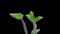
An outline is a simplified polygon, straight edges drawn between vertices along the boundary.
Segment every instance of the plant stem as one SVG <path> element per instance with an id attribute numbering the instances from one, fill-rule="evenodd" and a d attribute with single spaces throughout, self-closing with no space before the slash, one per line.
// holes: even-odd
<path id="1" fill-rule="evenodd" d="M 23 26 L 25 33 L 26 34 L 28 34 L 27 28 L 24 20 L 22 19 L 21 19 Z"/>
<path id="2" fill-rule="evenodd" d="M 36 32 L 36 28 L 35 25 L 36 27 L 36 22 L 34 22 L 33 25 L 35 34 L 37 34 Z"/>

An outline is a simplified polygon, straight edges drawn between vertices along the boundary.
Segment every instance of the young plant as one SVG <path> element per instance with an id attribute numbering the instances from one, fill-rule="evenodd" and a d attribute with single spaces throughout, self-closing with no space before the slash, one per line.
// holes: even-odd
<path id="1" fill-rule="evenodd" d="M 10 17 L 11 16 L 14 18 L 22 21 L 23 26 L 25 33 L 26 34 L 28 34 L 27 28 L 24 20 L 23 19 L 23 14 L 21 13 L 10 13 Z"/>
<path id="2" fill-rule="evenodd" d="M 39 16 L 35 18 L 34 14 L 31 10 L 30 13 L 26 15 L 29 20 L 33 23 L 33 31 L 32 29 L 31 34 L 37 34 L 40 30 L 41 29 L 37 29 L 37 25 L 36 22 L 37 22 L 43 18 L 42 16 Z"/>
<path id="3" fill-rule="evenodd" d="M 33 23 L 33 31 L 32 29 L 31 34 L 37 34 L 40 30 L 41 29 L 37 29 L 37 25 L 36 22 L 37 22 L 43 18 L 42 16 L 39 16 L 35 18 L 34 14 L 31 10 L 30 13 L 25 16 Z M 22 21 L 23 26 L 25 33 L 26 34 L 28 34 L 27 28 L 25 23 L 23 19 L 23 14 L 21 13 L 10 13 L 10 17 L 11 15 L 12 17 Z"/>

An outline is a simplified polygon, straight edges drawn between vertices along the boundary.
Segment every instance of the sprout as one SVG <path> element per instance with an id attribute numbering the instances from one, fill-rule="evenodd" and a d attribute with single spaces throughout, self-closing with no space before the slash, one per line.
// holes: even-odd
<path id="1" fill-rule="evenodd" d="M 42 19 L 44 18 L 41 16 L 39 16 L 35 18 L 34 13 L 33 11 L 29 11 L 31 12 L 25 16 L 33 23 L 33 31 L 32 29 L 31 34 L 37 34 L 40 30 L 41 29 L 37 29 L 37 24 L 35 23 Z M 28 34 L 26 25 L 24 20 L 23 19 L 23 14 L 21 13 L 10 13 L 10 17 L 11 16 L 16 19 L 21 20 L 24 28 L 25 34 Z"/>
<path id="2" fill-rule="evenodd" d="M 25 16 L 33 23 L 33 31 L 32 29 L 31 34 L 37 34 L 40 30 L 41 29 L 37 29 L 37 27 L 36 22 L 37 22 L 42 19 L 44 18 L 41 16 L 39 16 L 35 18 L 34 13 L 35 12 L 30 11 L 30 13 Z"/>

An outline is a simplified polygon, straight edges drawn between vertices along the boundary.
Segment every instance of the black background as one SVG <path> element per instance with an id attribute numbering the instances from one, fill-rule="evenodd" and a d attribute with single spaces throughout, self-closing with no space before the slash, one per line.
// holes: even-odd
<path id="1" fill-rule="evenodd" d="M 1 7 L 2 12 L 0 13 L 3 15 L 0 15 L 4 18 L 0 20 L 2 20 L 0 25 L 2 26 L 0 26 L 1 30 L 0 31 L 3 32 L 9 32 L 7 33 L 12 32 L 19 32 L 20 34 L 24 34 L 23 25 L 22 27 L 22 22 L 19 20 L 13 18 L 8 14 L 11 13 L 19 13 L 20 12 L 24 14 L 24 15 L 28 14 L 31 10 L 34 12 L 35 17 L 39 16 L 43 16 L 44 18 L 41 20 L 37 22 L 38 28 L 42 29 L 41 30 L 38 34 L 52 34 L 52 24 L 49 24 L 48 19 L 49 19 L 48 16 L 49 18 L 48 11 L 48 1 L 44 0 L 24 0 L 20 1 L 22 0 L 18 1 L 16 0 L 8 1 L 4 0 L 6 1 L 2 1 L 1 4 L 0 9 Z M 33 29 L 33 25 L 32 24 L 26 17 L 25 15 L 24 18 L 23 18 L 26 23 L 28 29 L 28 33 L 30 34 L 32 29 Z"/>

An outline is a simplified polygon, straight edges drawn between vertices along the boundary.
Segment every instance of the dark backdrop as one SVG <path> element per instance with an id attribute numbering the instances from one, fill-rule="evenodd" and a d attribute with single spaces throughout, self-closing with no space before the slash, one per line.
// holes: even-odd
<path id="1" fill-rule="evenodd" d="M 51 29 L 52 23 L 50 26 L 48 20 L 49 19 L 48 16 L 49 16 L 48 13 L 48 1 L 44 0 L 24 0 L 20 1 L 22 0 L 18 1 L 16 0 L 8 1 L 4 0 L 6 1 L 2 1 L 1 4 L 1 11 L 2 9 L 1 13 L 2 15 L 0 16 L 3 16 L 3 19 L 0 20 L 2 20 L 1 23 L 1 27 L 0 25 L 1 30 L 0 31 L 3 32 L 9 32 L 7 33 L 12 32 L 19 32 L 20 34 L 24 34 L 24 32 L 23 28 L 22 23 L 21 21 L 13 18 L 8 14 L 11 13 L 19 13 L 20 12 L 24 14 L 24 15 L 28 14 L 31 10 L 34 12 L 36 18 L 37 16 L 41 16 L 45 17 L 41 20 L 37 22 L 38 28 L 42 29 L 41 30 L 38 34 L 51 34 L 50 30 L 51 32 L 52 30 Z M 33 29 L 33 26 L 31 22 L 24 16 L 24 18 L 23 18 L 25 21 L 28 29 L 28 33 L 30 34 L 32 29 Z"/>

